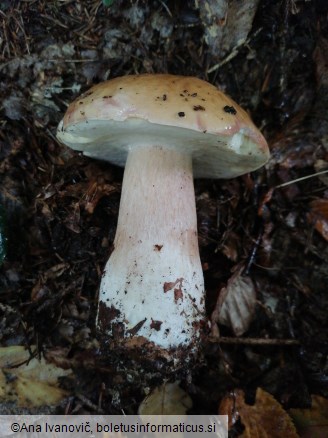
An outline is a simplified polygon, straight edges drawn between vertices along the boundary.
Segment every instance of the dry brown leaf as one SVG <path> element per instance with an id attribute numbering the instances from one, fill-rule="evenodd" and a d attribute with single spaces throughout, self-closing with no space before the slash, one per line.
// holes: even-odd
<path id="1" fill-rule="evenodd" d="M 295 423 L 301 438 L 326 438 L 328 435 L 328 419 L 327 415 L 328 411 L 328 401 L 327 399 L 317 395 L 312 395 L 312 407 L 309 409 L 291 409 L 289 412 Z"/>
<path id="2" fill-rule="evenodd" d="M 200 17 L 204 28 L 204 37 L 209 51 L 214 58 L 222 60 L 223 55 L 229 54 L 229 59 L 237 55 L 238 49 L 246 42 L 248 34 L 251 29 L 253 20 L 257 8 L 258 0 L 250 0 L 245 2 L 222 0 L 224 1 L 198 1 Z"/>
<path id="3" fill-rule="evenodd" d="M 316 66 L 316 72 L 318 87 L 322 86 L 327 87 L 328 85 L 328 71 L 327 67 L 328 63 L 328 40 L 320 36 L 317 42 L 317 45 L 314 51 L 313 55 Z"/>
<path id="4" fill-rule="evenodd" d="M 46 362 L 44 359 L 31 358 L 29 351 L 23 346 L 14 346 L 8 347 L 0 348 L 0 401 L 7 402 L 16 402 L 17 406 L 29 408 L 47 405 L 56 405 L 69 394 L 66 391 L 58 387 L 58 378 L 64 376 L 71 374 L 71 370 L 64 370 Z"/>
<path id="5" fill-rule="evenodd" d="M 30 351 L 23 346 L 10 346 L 8 347 L 4 347 L 0 348 L 0 369 L 5 368 L 14 367 L 19 365 L 28 360 L 31 356 Z"/>
<path id="6" fill-rule="evenodd" d="M 141 403 L 138 411 L 139 415 L 184 415 L 192 406 L 192 401 L 188 394 L 184 390 L 180 388 L 178 381 L 173 383 L 166 383 L 154 389 Z"/>
<path id="7" fill-rule="evenodd" d="M 246 404 L 243 390 L 236 390 L 223 399 L 219 408 L 219 415 L 229 415 L 229 428 L 240 417 L 245 429 L 240 438 L 299 438 L 294 425 L 288 414 L 276 400 L 273 396 L 258 387 L 256 394 L 255 405 L 250 405 Z"/>
<path id="8" fill-rule="evenodd" d="M 222 249 L 222 253 L 230 260 L 234 262 L 236 262 L 238 258 L 238 249 L 240 237 L 235 233 L 230 231 L 228 239 L 226 240 Z"/>
<path id="9" fill-rule="evenodd" d="M 229 280 L 226 287 L 221 290 L 219 296 L 215 309 L 212 314 L 211 320 L 213 325 L 219 323 L 229 327 L 232 329 L 236 336 L 240 336 L 248 329 L 253 317 L 256 304 L 256 292 L 252 280 L 246 276 L 242 276 L 242 269 L 238 269 Z"/>
<path id="10" fill-rule="evenodd" d="M 310 211 L 307 215 L 308 220 L 322 236 L 328 242 L 328 199 L 316 199 L 310 203 Z"/>
<path id="11" fill-rule="evenodd" d="M 88 213 L 91 214 L 93 213 L 100 200 L 104 197 L 112 194 L 117 191 L 116 187 L 110 184 L 106 184 L 105 182 L 92 180 L 89 184 L 88 189 L 84 196 L 85 208 Z"/>
<path id="12" fill-rule="evenodd" d="M 317 176 L 327 187 L 328 185 L 328 162 L 324 160 L 317 160 L 314 164 L 315 171 L 318 172 L 327 171 L 327 173 L 325 173 Z"/>

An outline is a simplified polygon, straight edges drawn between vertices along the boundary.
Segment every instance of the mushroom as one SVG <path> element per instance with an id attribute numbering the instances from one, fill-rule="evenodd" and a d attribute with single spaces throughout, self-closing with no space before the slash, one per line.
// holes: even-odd
<path id="1" fill-rule="evenodd" d="M 267 162 L 269 155 L 267 143 L 246 112 L 214 86 L 197 78 L 162 74 L 145 74 L 121 77 L 96 85 L 73 102 L 58 127 L 57 136 L 61 142 L 89 157 L 108 161 L 125 168 L 114 248 L 106 265 L 100 285 L 97 325 L 108 344 L 119 346 L 123 349 L 137 349 L 145 357 L 150 356 L 183 359 L 194 356 L 206 321 L 204 282 L 198 247 L 196 213 L 193 178 L 233 178 L 259 168 Z"/>

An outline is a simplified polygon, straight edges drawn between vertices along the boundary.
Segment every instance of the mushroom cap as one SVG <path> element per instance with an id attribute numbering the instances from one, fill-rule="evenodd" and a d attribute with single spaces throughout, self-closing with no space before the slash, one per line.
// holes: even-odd
<path id="1" fill-rule="evenodd" d="M 132 147 L 161 146 L 175 149 L 187 154 L 192 154 L 195 177 L 214 178 L 231 178 L 255 170 L 265 164 L 269 158 L 269 150 L 265 139 L 253 123 L 247 113 L 232 100 L 214 86 L 198 78 L 163 74 L 145 74 L 120 77 L 98 84 L 82 95 L 71 104 L 58 127 L 57 136 L 59 140 L 71 148 L 81 151 L 87 156 L 107 161 L 124 167 L 128 152 Z"/>

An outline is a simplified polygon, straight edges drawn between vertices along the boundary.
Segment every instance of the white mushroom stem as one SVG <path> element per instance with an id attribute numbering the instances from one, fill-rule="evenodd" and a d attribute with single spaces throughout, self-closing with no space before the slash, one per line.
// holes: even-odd
<path id="1" fill-rule="evenodd" d="M 137 147 L 129 152 L 125 169 L 116 237 L 114 243 L 114 249 L 106 266 L 100 288 L 100 302 L 98 316 L 98 325 L 103 332 L 126 339 L 133 336 L 152 342 L 157 346 L 164 349 L 180 347 L 191 347 L 199 336 L 201 324 L 204 318 L 204 289 L 202 269 L 199 254 L 197 234 L 197 225 L 191 156 L 163 147 Z"/>

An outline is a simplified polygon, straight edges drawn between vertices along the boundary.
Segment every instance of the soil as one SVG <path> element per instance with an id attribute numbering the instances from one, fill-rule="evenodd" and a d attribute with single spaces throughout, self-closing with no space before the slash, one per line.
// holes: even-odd
<path id="1" fill-rule="evenodd" d="M 16 1 L 2 0 L 0 4 L 0 124 L 0 200 L 6 216 L 7 255 L 0 269 L 0 346 L 36 345 L 39 352 L 58 365 L 74 368 L 74 379 L 63 379 L 61 385 L 72 392 L 72 396 L 54 410 L 58 413 L 135 413 L 148 390 L 162 383 L 163 377 L 158 370 L 133 371 L 111 351 L 104 354 L 100 347 L 95 326 L 97 294 L 103 268 L 112 249 L 118 213 L 123 170 L 108 163 L 94 161 L 68 149 L 56 140 L 56 128 L 71 101 L 93 84 L 122 75 L 141 73 L 166 73 L 197 76 L 220 87 L 249 112 L 267 139 L 271 150 L 271 159 L 265 167 L 249 175 L 228 181 L 196 180 L 195 185 L 199 229 L 199 242 L 207 292 L 207 313 L 211 316 L 219 296 L 237 270 L 250 280 L 256 293 L 251 321 L 242 334 L 236 335 L 233 327 L 219 324 L 204 341 L 202 356 L 196 366 L 181 373 L 181 385 L 193 399 L 192 413 L 216 413 L 221 399 L 233 388 L 242 388 L 251 401 L 258 386 L 268 391 L 285 407 L 309 407 L 313 393 L 328 397 L 328 314 L 328 178 L 325 174 L 302 180 L 298 179 L 328 168 L 328 34 L 326 1 L 260 0 L 245 42 L 218 55 L 204 39 L 204 24 L 195 1 L 113 1 L 110 7 L 99 1 Z M 296 180 L 283 188 L 278 186 Z"/>

